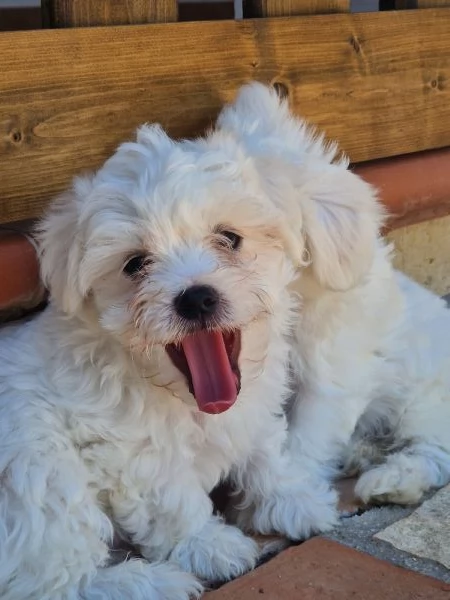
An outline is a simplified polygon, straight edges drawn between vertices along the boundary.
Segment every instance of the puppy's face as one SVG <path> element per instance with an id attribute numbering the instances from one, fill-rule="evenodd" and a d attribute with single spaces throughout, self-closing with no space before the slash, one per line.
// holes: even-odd
<path id="1" fill-rule="evenodd" d="M 371 269 L 383 212 L 371 187 L 347 170 L 347 162 L 337 159 L 335 146 L 327 146 L 290 113 L 287 103 L 280 101 L 274 91 L 259 84 L 244 86 L 235 102 L 222 110 L 215 132 L 205 139 L 175 143 L 157 126 L 140 128 L 136 142 L 123 145 L 93 178 L 77 180 L 72 191 L 53 206 L 41 227 L 42 274 L 54 301 L 64 313 L 81 316 L 94 314 L 95 324 L 114 337 L 161 386 L 184 385 L 182 397 L 191 402 L 194 396 L 201 410 L 217 414 L 234 404 L 242 382 L 250 380 L 252 363 L 261 372 L 271 335 L 283 335 L 287 330 L 291 307 L 287 287 L 298 267 L 307 265 L 306 276 L 300 277 L 295 293 L 305 296 L 305 280 L 315 296 L 328 289 L 343 292 L 358 284 Z"/>
<path id="2" fill-rule="evenodd" d="M 53 296 L 58 300 L 58 285 L 70 301 L 79 300 L 77 306 L 65 306 L 66 311 L 93 310 L 100 327 L 111 335 L 163 386 L 173 382 L 184 385 L 187 399 L 194 397 L 201 411 L 216 414 L 227 409 L 236 401 L 241 386 L 242 350 L 255 328 L 269 329 L 290 313 L 286 289 L 294 273 L 285 252 L 280 215 L 262 189 L 252 161 L 241 156 L 237 146 L 225 138 L 189 143 L 173 143 L 157 127 L 140 131 L 138 143 L 124 145 L 93 179 L 77 181 L 73 198 L 57 209 L 60 219 L 67 218 L 67 226 L 75 229 L 74 242 L 66 258 L 65 282 L 53 280 Z M 260 339 L 259 360 L 265 356 L 264 339 Z M 48 221 L 50 230 L 56 218 L 54 212 Z M 73 264 L 72 274 L 66 271 Z"/>

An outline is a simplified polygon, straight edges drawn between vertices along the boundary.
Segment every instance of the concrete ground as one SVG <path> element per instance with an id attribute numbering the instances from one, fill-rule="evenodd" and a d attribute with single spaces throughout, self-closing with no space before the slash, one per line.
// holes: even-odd
<path id="1" fill-rule="evenodd" d="M 372 508 L 361 514 L 342 520 L 338 529 L 325 537 L 395 565 L 450 583 L 450 565 L 448 565 L 448 557 L 450 550 L 450 485 L 436 494 L 430 494 L 426 502 L 428 509 L 425 515 L 421 515 L 419 507 L 388 506 Z"/>

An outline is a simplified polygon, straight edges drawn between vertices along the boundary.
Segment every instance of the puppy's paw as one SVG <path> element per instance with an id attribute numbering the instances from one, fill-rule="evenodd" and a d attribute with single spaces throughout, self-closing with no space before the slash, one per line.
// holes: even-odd
<path id="1" fill-rule="evenodd" d="M 153 586 L 155 595 L 159 600 L 193 600 L 199 598 L 203 592 L 203 586 L 192 574 L 180 571 L 176 566 L 169 563 L 164 563 L 160 564 L 151 564 L 154 580 L 158 574 L 162 580 L 154 582 Z M 138 596 L 133 596 L 134 600 Z"/>
<path id="2" fill-rule="evenodd" d="M 226 524 L 218 518 L 213 518 L 197 535 L 188 537 L 176 545 L 169 558 L 173 562 L 177 563 L 183 570 L 193 573 L 202 580 L 211 582 L 226 581 L 236 577 L 255 567 L 259 556 L 259 549 L 257 544 L 250 538 L 246 536 L 237 528 Z"/>
<path id="3" fill-rule="evenodd" d="M 121 600 L 128 598 L 135 600 L 147 600 L 151 599 L 166 600 L 192 600 L 202 595 L 203 587 L 192 574 L 180 571 L 177 566 L 168 562 L 156 563 L 151 563 L 138 559 L 130 559 L 111 567 L 98 569 L 96 574 L 91 580 L 88 576 L 80 589 L 81 595 L 76 594 L 72 587 L 63 594 L 64 598 L 80 597 L 84 600 L 97 600 L 101 598 L 111 600 Z"/>
<path id="4" fill-rule="evenodd" d="M 234 515 L 238 526 L 245 530 L 251 530 L 265 535 L 273 533 L 278 533 L 294 540 L 304 540 L 315 534 L 332 530 L 338 523 L 339 516 L 337 509 L 337 492 L 325 484 L 314 488 L 296 487 L 274 495 L 259 502 L 256 506 L 234 511 Z"/>
<path id="5" fill-rule="evenodd" d="M 415 504 L 420 500 L 427 488 L 426 484 L 422 479 L 419 472 L 415 472 L 399 464 L 392 462 L 383 464 L 364 473 L 359 479 L 355 488 L 355 494 L 365 503 L 370 504 L 391 503 L 404 505 Z"/>

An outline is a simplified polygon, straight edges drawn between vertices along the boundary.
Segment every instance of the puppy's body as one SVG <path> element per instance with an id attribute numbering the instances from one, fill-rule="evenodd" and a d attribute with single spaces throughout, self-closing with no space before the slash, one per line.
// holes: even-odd
<path id="1" fill-rule="evenodd" d="M 265 188 L 262 178 L 234 135 L 220 128 L 204 140 L 174 143 L 157 127 L 143 127 L 136 143 L 124 144 L 94 177 L 76 180 L 74 188 L 51 207 L 39 231 L 43 276 L 51 292 L 51 305 L 43 314 L 26 324 L 4 329 L 0 335 L 0 552 L 0 595 L 3 600 L 114 599 L 179 600 L 201 589 L 189 572 L 203 579 L 229 579 L 254 566 L 257 558 L 257 544 L 214 515 L 209 493 L 222 478 L 231 477 L 244 505 L 251 508 L 261 532 L 276 531 L 296 539 L 335 523 L 334 494 L 326 483 L 317 484 L 294 476 L 286 453 L 287 421 L 282 408 L 288 392 L 289 337 L 295 306 L 289 287 L 296 274 L 289 248 L 294 242 L 284 214 Z M 108 567 L 113 530 L 139 548 L 144 558 Z M 303 502 L 314 491 L 315 514 L 304 513 Z"/>
<path id="2" fill-rule="evenodd" d="M 293 119 L 285 105 L 280 107 L 274 95 L 241 95 L 235 106 L 222 114 L 221 122 L 234 129 L 265 169 L 266 183 L 277 189 L 280 204 L 290 217 L 294 233 L 304 241 L 309 257 L 309 266 L 301 270 L 293 286 L 300 306 L 292 338 L 291 365 L 296 389 L 289 415 L 290 427 L 289 449 L 297 464 L 296 471 L 299 477 L 305 477 L 305 472 L 324 480 L 331 481 L 341 463 L 346 470 L 363 472 L 355 490 L 366 501 L 417 502 L 428 489 L 443 485 L 450 480 L 450 315 L 444 302 L 394 270 L 390 258 L 391 250 L 379 236 L 384 214 L 372 188 L 347 171 L 347 162 L 336 159 L 336 150 L 333 146 L 327 151 L 313 143 L 303 123 Z M 241 511 L 237 518 L 242 526 L 256 524 L 250 511 Z M 314 514 L 313 500 L 304 510 Z M 286 189 L 286 179 L 291 183 L 293 193 Z M 320 528 L 320 509 L 315 515 Z M 252 118 L 257 105 L 258 119 Z"/>
<path id="3" fill-rule="evenodd" d="M 364 501 L 405 503 L 416 503 L 429 488 L 443 485 L 450 480 L 450 336 L 450 314 L 444 302 L 405 277 L 391 270 L 385 261 L 386 250 L 382 248 L 365 283 L 348 292 L 323 292 L 313 298 L 305 298 L 301 318 L 298 324 L 294 358 L 303 374 L 291 422 L 291 447 L 303 468 L 308 462 L 313 472 L 322 471 L 327 477 L 341 461 L 346 472 L 363 472 L 355 490 Z"/>
<path id="4" fill-rule="evenodd" d="M 220 479 L 235 469 L 236 475 L 245 479 L 245 470 L 251 457 L 266 451 L 266 442 L 275 452 L 285 436 L 283 418 L 273 416 L 282 382 L 276 374 L 283 371 L 284 341 L 272 337 L 266 377 L 255 375 L 254 382 L 243 382 L 243 397 L 235 409 L 218 416 L 205 415 L 176 397 L 177 386 L 166 386 L 168 380 L 152 383 L 151 372 L 141 372 L 119 346 L 114 346 L 109 339 L 51 308 L 27 324 L 2 331 L 0 371 L 2 405 L 0 411 L 2 440 L 1 469 L 5 476 L 0 491 L 2 561 L 0 571 L 2 598 L 78 598 L 76 591 L 81 581 L 80 597 L 91 597 L 120 598 L 132 592 L 134 598 L 152 598 L 149 585 L 155 587 L 154 597 L 180 598 L 195 587 L 194 582 L 163 565 L 152 572 L 150 565 L 140 567 L 147 581 L 140 582 L 138 564 L 131 562 L 104 570 L 105 576 L 98 581 L 94 569 L 107 564 L 113 530 L 139 546 L 148 560 L 160 560 L 168 557 L 206 579 L 236 575 L 254 564 L 257 548 L 236 529 L 226 526 L 213 516 L 208 494 Z M 187 543 L 196 544 L 196 536 L 205 536 L 204 554 L 195 558 Z M 91 586 L 82 581 L 88 576 L 93 577 Z M 258 324 L 253 325 L 253 335 L 258 336 Z M 271 485 L 268 477 L 260 486 Z"/>

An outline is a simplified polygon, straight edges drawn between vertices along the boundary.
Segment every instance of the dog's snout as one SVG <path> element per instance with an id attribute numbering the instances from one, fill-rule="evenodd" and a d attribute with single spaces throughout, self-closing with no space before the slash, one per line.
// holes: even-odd
<path id="1" fill-rule="evenodd" d="M 189 288 L 179 294 L 175 299 L 174 303 L 177 313 L 182 317 L 189 320 L 193 320 L 210 316 L 215 313 L 219 303 L 219 295 L 213 287 L 205 285 L 197 285 Z"/>

